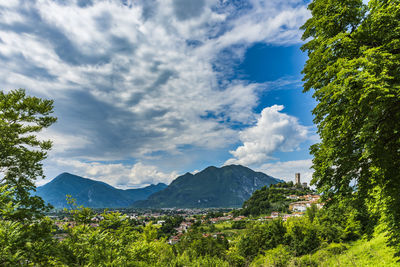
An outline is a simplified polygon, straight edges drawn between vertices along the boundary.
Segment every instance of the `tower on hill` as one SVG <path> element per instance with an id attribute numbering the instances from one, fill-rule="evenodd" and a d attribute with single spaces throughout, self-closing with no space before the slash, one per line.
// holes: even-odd
<path id="1" fill-rule="evenodd" d="M 300 173 L 295 173 L 295 184 L 297 185 L 301 185 L 300 177 Z"/>

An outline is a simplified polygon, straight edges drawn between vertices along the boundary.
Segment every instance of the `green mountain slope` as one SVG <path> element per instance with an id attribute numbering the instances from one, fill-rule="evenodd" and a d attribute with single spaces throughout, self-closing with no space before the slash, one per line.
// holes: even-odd
<path id="1" fill-rule="evenodd" d="M 151 185 L 145 188 L 124 190 L 115 188 L 103 182 L 96 181 L 78 176 L 67 173 L 62 173 L 50 182 L 42 186 L 38 187 L 35 194 L 43 198 L 46 202 L 51 204 L 56 208 L 68 207 L 66 200 L 66 194 L 70 195 L 75 198 L 78 205 L 82 205 L 93 208 L 107 208 L 128 207 L 135 201 L 145 199 L 152 194 L 161 190 L 167 187 L 167 185 L 161 183 L 156 185 Z"/>
<path id="2" fill-rule="evenodd" d="M 238 165 L 231 165 L 220 168 L 211 166 L 196 174 L 187 173 L 177 178 L 165 189 L 150 196 L 147 200 L 135 202 L 134 207 L 155 207 L 159 208 L 168 207 L 196 208 L 213 207 L 240 207 L 246 199 L 248 199 L 254 191 L 266 185 L 267 186 L 281 182 L 281 180 L 271 177 L 263 173 L 254 171 L 246 167 Z"/>

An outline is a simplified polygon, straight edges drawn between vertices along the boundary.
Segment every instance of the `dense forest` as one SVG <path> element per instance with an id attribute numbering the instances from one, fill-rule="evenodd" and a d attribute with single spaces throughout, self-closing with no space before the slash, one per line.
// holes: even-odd
<path id="1" fill-rule="evenodd" d="M 29 96 L 21 89 L 0 93 L 0 266 L 279 266 L 399 266 L 400 246 L 400 100 L 400 2 L 396 0 L 370 0 L 367 6 L 360 0 L 313 0 L 309 6 L 312 16 L 303 26 L 305 43 L 302 48 L 309 58 L 303 70 L 305 91 L 313 90 L 317 105 L 313 112 L 321 141 L 311 147 L 314 173 L 312 182 L 325 204 L 323 208 L 309 207 L 303 216 L 298 217 L 267 219 L 263 216 L 273 211 L 288 212 L 287 194 L 300 194 L 301 190 L 285 184 L 259 190 L 244 204 L 243 209 L 226 214 L 212 214 L 194 219 L 189 228 L 182 232 L 177 243 L 168 243 L 169 238 L 177 234 L 175 228 L 185 220 L 180 217 L 169 217 L 160 225 L 149 223 L 143 225 L 118 212 L 103 212 L 98 223 L 93 225 L 94 210 L 74 204 L 73 198 L 68 200 L 72 208 L 65 211 L 70 221 L 60 227 L 56 226 L 57 221 L 45 215 L 52 209 L 41 198 L 30 194 L 35 188 L 35 180 L 43 176 L 42 163 L 52 145 L 51 140 L 40 139 L 40 132 L 58 120 L 53 115 L 53 101 Z M 223 215 L 232 215 L 232 221 L 214 223 L 211 219 Z"/>

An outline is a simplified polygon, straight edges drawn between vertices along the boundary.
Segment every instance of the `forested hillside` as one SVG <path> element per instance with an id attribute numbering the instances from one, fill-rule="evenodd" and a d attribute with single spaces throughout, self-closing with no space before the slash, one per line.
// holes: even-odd
<path id="1" fill-rule="evenodd" d="M 260 172 L 256 172 L 246 167 L 239 165 L 230 165 L 219 168 L 211 166 L 195 174 L 187 173 L 178 177 L 165 189 L 152 195 L 146 200 L 139 201 L 135 202 L 133 206 L 139 208 L 194 208 L 227 207 L 240 207 L 246 199 L 248 199 L 254 191 L 264 186 L 269 186 L 282 181 Z"/>
<path id="2" fill-rule="evenodd" d="M 290 203 L 294 202 L 294 198 L 298 199 L 302 196 L 315 193 L 315 191 L 309 188 L 298 185 L 294 185 L 293 182 L 286 183 L 282 182 L 276 184 L 269 187 L 264 187 L 260 189 L 255 191 L 251 197 L 243 203 L 243 206 L 239 213 L 246 216 L 250 215 L 257 216 L 263 214 L 269 214 L 274 211 L 279 212 L 288 212 Z"/>

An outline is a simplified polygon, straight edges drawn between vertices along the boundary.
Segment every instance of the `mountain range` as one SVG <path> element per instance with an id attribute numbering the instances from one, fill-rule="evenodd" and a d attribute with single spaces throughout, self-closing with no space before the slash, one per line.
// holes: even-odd
<path id="1" fill-rule="evenodd" d="M 75 198 L 78 205 L 82 205 L 86 207 L 97 208 L 121 208 L 131 206 L 135 201 L 147 199 L 152 194 L 166 188 L 167 184 L 160 183 L 156 185 L 151 185 L 143 188 L 135 189 L 130 189 L 124 190 L 115 188 L 106 183 L 85 178 L 68 173 L 62 173 L 48 183 L 37 188 L 35 194 L 41 197 L 46 202 L 51 204 L 56 208 L 60 208 L 69 207 L 66 200 L 66 195 L 70 195 Z"/>
<path id="2" fill-rule="evenodd" d="M 166 188 L 153 194 L 146 200 L 141 200 L 134 203 L 134 207 L 141 208 L 170 208 L 174 207 L 183 208 L 197 208 L 220 207 L 240 207 L 252 194 L 255 190 L 283 181 L 260 172 L 256 172 L 246 167 L 239 165 L 230 165 L 219 168 L 211 166 L 196 174 L 187 173 L 177 178 Z"/>
<path id="3" fill-rule="evenodd" d="M 75 198 L 78 205 L 94 208 L 123 208 L 127 207 L 142 208 L 200 208 L 223 207 L 240 207 L 252 194 L 255 190 L 283 181 L 260 172 L 256 172 L 246 167 L 239 165 L 230 165 L 219 168 L 211 166 L 196 174 L 188 173 L 178 177 L 168 186 L 161 183 L 137 189 L 130 189 L 124 190 L 115 188 L 103 182 L 93 180 L 67 173 L 62 173 L 50 182 L 42 186 L 38 187 L 35 194 L 43 198 L 46 202 L 51 204 L 56 208 L 60 208 L 69 207 L 66 200 L 66 195 L 70 195 Z"/>

